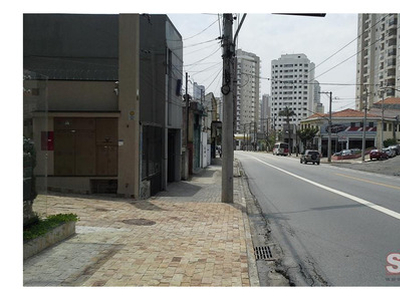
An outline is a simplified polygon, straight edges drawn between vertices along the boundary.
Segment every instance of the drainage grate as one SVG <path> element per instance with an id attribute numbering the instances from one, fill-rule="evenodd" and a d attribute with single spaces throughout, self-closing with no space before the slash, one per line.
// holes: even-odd
<path id="1" fill-rule="evenodd" d="M 155 222 L 150 220 L 144 219 L 129 219 L 121 221 L 126 224 L 132 225 L 143 226 L 151 226 L 157 223 Z"/>
<path id="2" fill-rule="evenodd" d="M 271 250 L 269 246 L 263 246 L 261 247 L 254 247 L 254 253 L 257 261 L 258 260 L 269 260 L 273 259 Z"/>

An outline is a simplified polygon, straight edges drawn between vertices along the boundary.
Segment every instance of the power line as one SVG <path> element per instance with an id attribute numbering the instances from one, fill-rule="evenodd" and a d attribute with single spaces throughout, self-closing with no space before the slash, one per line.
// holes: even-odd
<path id="1" fill-rule="evenodd" d="M 215 68 L 217 66 L 221 66 L 221 62 L 219 62 L 215 64 L 202 70 L 198 71 L 192 71 L 192 73 L 193 75 L 204 72 L 211 69 Z"/>
<path id="2" fill-rule="evenodd" d="M 184 39 L 182 40 L 187 40 L 197 36 L 204 32 L 213 25 L 220 20 L 220 18 L 218 14 L 218 18 L 207 27 L 198 33 L 190 37 Z"/>
<path id="3" fill-rule="evenodd" d="M 204 60 L 210 57 L 218 51 L 220 50 L 220 49 L 219 45 L 218 48 L 213 52 L 207 56 L 191 64 L 184 65 L 186 66 L 190 66 L 195 65 Z"/>
<path id="4" fill-rule="evenodd" d="M 357 55 L 363 51 L 363 49 L 362 49 L 358 51 L 357 52 L 341 62 L 337 64 L 331 68 L 319 75 L 313 78 L 315 79 L 323 75 L 337 67 L 350 59 Z M 378 38 L 375 42 L 371 43 L 370 47 L 381 41 L 381 38 Z M 399 29 L 400 27 L 399 25 L 396 29 Z M 384 33 L 384 35 L 388 34 L 389 33 Z"/>
<path id="5" fill-rule="evenodd" d="M 383 20 L 388 16 L 391 14 L 387 14 L 381 19 L 380 20 L 370 27 L 366 29 L 354 39 L 352 40 L 344 46 L 331 55 L 313 68 L 309 70 L 307 74 L 316 69 L 316 68 L 324 63 L 334 56 L 338 53 L 340 52 L 355 41 L 367 31 L 371 29 L 381 22 Z"/>
<path id="6" fill-rule="evenodd" d="M 213 42 L 217 40 L 219 40 L 219 38 L 215 38 L 210 40 L 209 40 L 201 42 L 200 42 L 193 44 L 185 46 L 174 48 L 170 50 L 178 50 L 187 48 L 196 46 L 208 43 Z"/>

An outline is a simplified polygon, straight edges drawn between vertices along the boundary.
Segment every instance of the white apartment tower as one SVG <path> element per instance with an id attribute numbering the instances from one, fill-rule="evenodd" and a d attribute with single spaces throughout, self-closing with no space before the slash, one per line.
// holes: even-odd
<path id="1" fill-rule="evenodd" d="M 236 100 L 236 132 L 243 133 L 250 128 L 259 128 L 260 124 L 259 122 L 260 116 L 260 102 L 259 98 L 260 92 L 260 82 L 259 78 L 260 74 L 260 58 L 255 54 L 243 51 L 241 48 L 236 51 L 236 77 L 237 81 Z"/>
<path id="2" fill-rule="evenodd" d="M 286 125 L 286 117 L 279 116 L 279 112 L 283 110 L 287 107 L 297 114 L 290 118 L 290 124 L 294 124 L 299 125 L 301 120 L 314 113 L 314 85 L 318 86 L 318 82 L 314 81 L 314 71 L 315 65 L 308 59 L 306 54 L 299 54 L 289 54 L 283 55 L 278 59 L 272 60 L 271 65 L 271 95 L 272 99 L 271 106 L 271 115 L 273 128 L 277 130 L 284 130 L 283 125 Z"/>
<path id="3" fill-rule="evenodd" d="M 358 14 L 358 33 L 357 76 L 356 99 L 356 109 L 362 110 L 364 106 L 361 101 L 367 101 L 367 107 L 372 107 L 372 104 L 385 98 L 392 97 L 400 97 L 399 87 L 400 83 L 400 31 L 398 28 L 399 14 Z"/>

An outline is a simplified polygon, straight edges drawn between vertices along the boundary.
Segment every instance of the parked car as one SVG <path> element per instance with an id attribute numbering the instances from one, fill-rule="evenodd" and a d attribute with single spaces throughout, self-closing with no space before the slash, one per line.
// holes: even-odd
<path id="1" fill-rule="evenodd" d="M 396 145 L 394 145 L 387 147 L 395 151 L 396 155 L 400 155 L 400 145 L 398 144 Z"/>
<path id="2" fill-rule="evenodd" d="M 352 151 L 350 150 L 342 150 L 333 154 L 336 156 L 347 156 L 352 154 Z"/>
<path id="3" fill-rule="evenodd" d="M 353 148 L 355 149 L 350 149 L 352 155 L 359 154 L 361 154 L 361 149 L 357 148 Z"/>
<path id="4" fill-rule="evenodd" d="M 370 154 L 370 160 L 375 160 L 373 159 L 379 160 L 384 159 L 388 159 L 388 155 L 384 152 L 380 150 L 376 149 L 372 149 L 374 150 L 371 150 L 369 156 Z"/>
<path id="5" fill-rule="evenodd" d="M 393 150 L 388 147 L 389 148 L 384 148 L 381 150 L 387 154 L 389 158 L 395 157 L 396 155 L 396 154 L 395 150 Z"/>
<path id="6" fill-rule="evenodd" d="M 312 162 L 314 165 L 316 162 L 318 166 L 320 163 L 320 153 L 316 150 L 306 150 L 304 154 L 302 154 L 300 159 L 300 163 L 304 163 L 307 164 L 308 162 Z"/>

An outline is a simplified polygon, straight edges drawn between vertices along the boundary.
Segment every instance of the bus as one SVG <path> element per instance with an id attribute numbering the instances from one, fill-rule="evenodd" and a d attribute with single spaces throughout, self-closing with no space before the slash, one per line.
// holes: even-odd
<path id="1" fill-rule="evenodd" d="M 280 142 L 278 142 L 274 144 L 273 151 L 273 155 L 282 155 L 287 156 L 289 153 L 289 147 L 288 143 Z"/>

